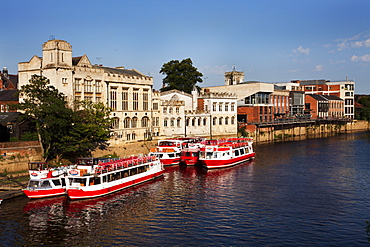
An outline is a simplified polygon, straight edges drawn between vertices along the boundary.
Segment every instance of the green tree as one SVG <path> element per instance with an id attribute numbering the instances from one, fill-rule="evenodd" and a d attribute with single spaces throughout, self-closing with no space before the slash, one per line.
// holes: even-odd
<path id="1" fill-rule="evenodd" d="M 362 97 L 362 98 L 358 100 L 358 103 L 362 105 L 363 105 L 363 107 L 359 109 L 359 111 L 355 114 L 357 115 L 356 118 L 360 120 L 365 120 L 370 121 L 370 97 Z"/>
<path id="2" fill-rule="evenodd" d="M 94 104 L 90 102 L 82 102 L 74 108 L 69 107 L 65 99 L 64 94 L 59 92 L 56 88 L 51 85 L 46 77 L 33 75 L 28 84 L 24 85 L 19 91 L 20 95 L 23 100 L 19 105 L 19 109 L 23 110 L 27 116 L 31 117 L 35 123 L 39 141 L 42 145 L 42 149 L 45 160 L 56 159 L 57 163 L 62 157 L 70 159 L 83 155 L 90 155 L 93 150 L 97 148 L 105 148 L 108 144 L 111 122 L 112 121 L 109 117 L 110 111 L 101 104 Z"/>
<path id="3" fill-rule="evenodd" d="M 164 64 L 159 72 L 166 75 L 163 81 L 163 86 L 160 90 L 161 92 L 176 89 L 184 92 L 191 93 L 195 85 L 199 90 L 199 87 L 195 84 L 203 82 L 202 78 L 203 74 L 201 73 L 194 67 L 191 58 L 186 58 L 188 59 L 184 59 L 180 62 L 177 60 L 172 60 L 169 62 Z"/>

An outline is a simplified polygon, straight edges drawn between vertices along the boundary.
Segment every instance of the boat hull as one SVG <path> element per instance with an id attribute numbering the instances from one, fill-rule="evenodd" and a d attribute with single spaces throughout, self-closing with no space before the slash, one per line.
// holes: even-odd
<path id="1" fill-rule="evenodd" d="M 35 190 L 23 189 L 24 194 L 29 198 L 32 199 L 44 198 L 58 196 L 62 195 L 66 195 L 66 189 L 64 188 L 56 188 L 54 189 L 37 189 Z"/>
<path id="2" fill-rule="evenodd" d="M 156 179 L 162 176 L 163 176 L 164 170 L 160 170 L 160 171 L 140 177 L 130 179 L 130 180 L 124 179 L 126 178 L 121 179 L 122 181 L 117 180 L 117 183 L 108 184 L 105 188 L 103 184 L 103 186 L 99 186 L 102 188 L 97 189 L 92 186 L 91 185 L 91 190 L 85 189 L 87 188 L 82 189 L 82 188 L 78 189 L 70 188 L 67 191 L 68 197 L 73 200 L 91 198 L 98 197 L 110 194 L 139 184 L 144 183 L 148 181 Z"/>
<path id="3" fill-rule="evenodd" d="M 233 158 L 227 159 L 203 159 L 199 160 L 199 164 L 207 168 L 208 169 L 216 169 L 229 167 L 234 166 L 252 159 L 255 157 L 255 152 Z"/>

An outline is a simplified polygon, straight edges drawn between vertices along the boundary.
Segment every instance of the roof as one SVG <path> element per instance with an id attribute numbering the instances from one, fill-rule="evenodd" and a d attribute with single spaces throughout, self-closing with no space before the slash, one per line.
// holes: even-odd
<path id="1" fill-rule="evenodd" d="M 8 74 L 6 75 L 2 73 L 0 73 L 0 78 L 3 82 L 5 89 L 16 89 L 18 85 L 18 75 L 14 75 Z"/>
<path id="2" fill-rule="evenodd" d="M 78 56 L 80 57 L 73 57 L 72 60 L 72 64 L 73 66 L 77 65 L 80 60 L 81 60 L 82 56 Z"/>
<path id="3" fill-rule="evenodd" d="M 117 74 L 125 75 L 136 76 L 143 77 L 141 76 L 147 77 L 147 76 L 141 73 L 136 70 L 131 70 L 119 68 L 114 68 L 106 67 L 95 65 L 93 65 L 93 67 L 97 67 L 104 70 L 106 73 Z"/>
<path id="4" fill-rule="evenodd" d="M 3 125 L 7 125 L 7 123 L 12 122 L 16 122 L 17 119 L 21 113 L 17 112 L 0 112 L 0 124 Z"/>
<path id="5" fill-rule="evenodd" d="M 18 94 L 18 90 L 4 90 L 0 91 L 0 101 L 18 101 L 19 98 L 17 92 Z"/>
<path id="6" fill-rule="evenodd" d="M 317 100 L 318 101 L 331 101 L 333 100 L 342 101 L 344 100 L 336 96 L 332 95 L 325 95 L 309 94 L 305 94 Z"/>

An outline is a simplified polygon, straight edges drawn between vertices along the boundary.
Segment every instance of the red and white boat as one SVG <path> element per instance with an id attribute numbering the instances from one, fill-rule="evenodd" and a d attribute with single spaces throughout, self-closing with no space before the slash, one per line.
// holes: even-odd
<path id="1" fill-rule="evenodd" d="M 199 160 L 199 164 L 209 169 L 230 167 L 244 162 L 254 158 L 256 153 L 253 150 L 253 138 L 233 138 L 231 139 L 217 141 L 215 140 L 209 140 L 205 146 L 200 149 Z"/>
<path id="2" fill-rule="evenodd" d="M 191 166 L 196 165 L 199 161 L 199 155 L 201 148 L 205 146 L 206 141 L 201 141 L 203 142 L 195 143 L 189 143 L 186 148 L 183 148 L 180 154 L 180 164 L 185 165 Z"/>
<path id="3" fill-rule="evenodd" d="M 190 146 L 195 145 L 199 143 L 205 139 L 206 138 L 198 137 L 186 137 L 182 138 L 179 138 L 163 140 L 159 140 L 156 148 L 151 148 L 149 156 L 150 155 L 154 155 L 160 159 L 164 166 L 168 166 L 177 165 L 180 163 L 180 156 L 181 152 L 184 148 L 188 148 Z"/>
<path id="4" fill-rule="evenodd" d="M 70 199 L 81 199 L 92 198 L 106 195 L 130 187 L 155 179 L 162 176 L 164 171 L 163 166 L 157 157 L 153 156 L 146 156 L 142 157 L 132 157 L 93 165 L 89 164 L 77 165 L 76 169 L 68 169 L 67 194 Z"/>
<path id="5" fill-rule="evenodd" d="M 39 198 L 43 198 L 57 196 L 66 194 L 66 183 L 65 176 L 67 172 L 67 167 L 50 168 L 47 163 L 43 162 L 34 162 L 29 164 L 29 169 L 30 179 L 27 186 L 23 191 L 27 197 L 32 199 Z"/>

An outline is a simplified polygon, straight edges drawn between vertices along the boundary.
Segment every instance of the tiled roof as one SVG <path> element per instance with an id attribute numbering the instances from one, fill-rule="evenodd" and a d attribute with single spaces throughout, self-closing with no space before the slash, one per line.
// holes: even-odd
<path id="1" fill-rule="evenodd" d="M 0 101 L 18 101 L 18 93 L 17 95 L 18 90 L 3 90 L 1 91 L 0 92 Z"/>
<path id="2" fill-rule="evenodd" d="M 95 65 L 92 67 L 97 67 L 104 70 L 106 72 L 112 74 L 118 74 L 122 75 L 137 76 L 142 77 L 142 76 L 146 77 L 147 76 L 135 70 L 131 70 L 118 68 L 114 68 L 99 66 Z"/>
<path id="3" fill-rule="evenodd" d="M 0 112 L 0 124 L 4 125 L 8 125 L 6 124 L 10 122 L 15 122 L 18 117 L 21 114 L 18 112 Z"/>

